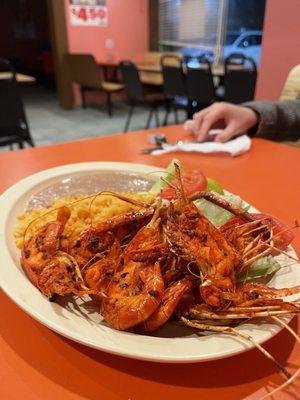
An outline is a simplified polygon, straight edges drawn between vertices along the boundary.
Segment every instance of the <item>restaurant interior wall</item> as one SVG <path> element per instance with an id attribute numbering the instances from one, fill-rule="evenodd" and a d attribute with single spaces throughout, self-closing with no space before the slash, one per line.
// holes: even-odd
<path id="1" fill-rule="evenodd" d="M 72 25 L 70 19 L 69 0 L 65 0 L 66 4 L 67 21 L 67 25 L 69 41 L 69 51 L 75 53 L 92 53 L 98 62 L 118 62 L 122 59 L 129 59 L 135 61 L 140 60 L 143 54 L 148 48 L 148 0 L 107 0 L 108 18 L 108 23 L 107 27 L 95 26 L 76 26 Z"/>
<path id="2" fill-rule="evenodd" d="M 70 53 L 88 53 L 94 55 L 95 59 L 99 62 L 117 63 L 123 59 L 131 60 L 136 62 L 142 59 L 143 55 L 148 49 L 148 33 L 149 29 L 148 16 L 148 0 L 107 0 L 106 3 L 108 11 L 108 23 L 107 27 L 95 26 L 75 26 L 71 24 L 70 15 L 69 0 L 65 0 L 65 4 L 69 50 Z M 88 93 L 88 101 L 93 101 L 103 95 L 95 93 Z M 75 101 L 78 105 L 81 101 L 79 93 L 75 88 Z"/>
<path id="3" fill-rule="evenodd" d="M 267 0 L 266 5 L 264 27 L 264 34 L 262 46 L 262 52 L 260 70 L 258 76 L 255 99 L 265 99 L 274 100 L 278 99 L 288 74 L 292 67 L 300 63 L 300 25 L 299 21 L 300 9 L 300 0 L 288 0 L 284 2 L 284 7 L 282 0 Z"/>

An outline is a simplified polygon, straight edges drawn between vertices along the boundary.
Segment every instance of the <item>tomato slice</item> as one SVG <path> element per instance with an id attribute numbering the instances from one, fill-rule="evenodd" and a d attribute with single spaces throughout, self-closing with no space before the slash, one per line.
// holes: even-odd
<path id="1" fill-rule="evenodd" d="M 267 214 L 259 213 L 254 213 L 256 214 L 252 214 L 255 218 L 260 219 L 271 228 L 273 229 L 273 235 L 279 235 L 274 238 L 274 246 L 280 249 L 280 250 L 284 250 L 293 240 L 295 237 L 294 233 L 291 231 L 286 231 L 288 228 L 285 224 L 276 217 Z"/>
<path id="2" fill-rule="evenodd" d="M 207 181 L 205 176 L 201 172 L 197 171 L 194 171 L 189 173 L 185 172 L 182 173 L 181 176 L 183 186 L 185 195 L 188 196 L 198 191 L 206 190 L 207 186 Z M 177 197 L 175 189 L 169 187 L 165 187 L 162 191 L 162 198 L 170 200 L 174 199 Z M 170 182 L 177 187 L 179 183 L 177 178 Z"/>

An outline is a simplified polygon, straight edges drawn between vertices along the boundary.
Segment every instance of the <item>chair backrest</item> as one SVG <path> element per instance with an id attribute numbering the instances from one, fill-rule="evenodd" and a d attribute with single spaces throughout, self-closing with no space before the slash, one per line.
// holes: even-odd
<path id="1" fill-rule="evenodd" d="M 136 66 L 133 62 L 125 60 L 122 60 L 119 65 L 120 69 L 121 75 L 124 82 L 124 89 L 126 94 L 129 99 L 134 100 L 143 98 L 144 94 L 143 88 L 142 84 L 140 80 L 139 73 Z"/>
<path id="2" fill-rule="evenodd" d="M 145 53 L 143 58 L 142 63 L 143 64 L 147 65 L 160 66 L 161 62 L 161 57 L 169 55 L 174 56 L 175 56 L 178 58 L 182 58 L 182 54 L 180 53 L 175 52 L 170 53 L 162 52 L 154 52 L 150 51 L 152 52 L 147 52 Z M 172 64 L 174 61 L 171 57 L 168 61 Z"/>
<path id="3" fill-rule="evenodd" d="M 173 98 L 177 96 L 182 97 L 187 97 L 187 93 L 185 79 L 185 75 L 183 70 L 181 58 L 175 55 L 168 55 L 170 54 L 161 56 L 161 66 L 163 78 L 163 89 L 165 97 L 169 98 Z"/>
<path id="4" fill-rule="evenodd" d="M 92 54 L 66 54 L 65 59 L 69 72 L 72 82 L 76 83 L 83 87 L 90 88 L 97 88 L 101 87 L 100 69 L 95 60 Z"/>
<path id="5" fill-rule="evenodd" d="M 294 66 L 289 73 L 281 93 L 279 100 L 291 100 L 299 98 L 300 94 L 300 64 L 295 66 Z"/>
<path id="6" fill-rule="evenodd" d="M 0 72 L 9 72 L 12 76 L 4 79 L 0 79 L 0 105 L 1 103 L 0 112 L 0 138 L 17 137 L 22 140 L 32 142 L 30 135 L 19 88 L 18 84 L 15 77 L 16 75 L 14 68 L 8 60 L 0 59 Z"/>
<path id="7" fill-rule="evenodd" d="M 216 98 L 216 94 L 211 67 L 211 63 L 205 55 L 201 55 L 198 60 L 200 65 L 196 67 L 189 67 L 187 64 L 186 71 L 186 82 L 187 92 L 188 98 L 192 101 L 197 101 L 198 103 L 207 104 L 213 102 Z"/>
<path id="8" fill-rule="evenodd" d="M 251 58 L 239 53 L 234 53 L 225 58 L 225 74 L 224 79 L 225 97 L 225 101 L 237 104 L 247 101 L 253 100 L 255 91 L 257 72 L 255 61 Z"/>

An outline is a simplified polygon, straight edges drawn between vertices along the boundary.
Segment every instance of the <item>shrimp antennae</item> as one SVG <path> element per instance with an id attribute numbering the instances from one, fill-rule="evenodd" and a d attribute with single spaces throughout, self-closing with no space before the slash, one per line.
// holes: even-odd
<path id="1" fill-rule="evenodd" d="M 276 364 L 276 365 L 285 376 L 289 380 L 292 376 L 273 356 L 258 343 L 249 335 L 242 332 L 240 332 L 233 328 L 228 326 L 222 327 L 224 326 L 213 326 L 189 320 L 184 317 L 180 317 L 183 323 L 191 327 L 202 330 L 210 331 L 219 332 L 232 335 L 241 337 L 246 340 L 251 342 L 253 344 L 268 358 Z"/>
<path id="2" fill-rule="evenodd" d="M 100 195 L 109 195 L 114 196 L 124 201 L 126 201 L 134 205 L 142 207 L 146 207 L 149 205 L 145 203 L 137 200 L 132 199 L 121 194 L 109 191 L 102 191 L 95 194 L 87 196 L 84 197 L 69 203 L 67 207 L 72 207 L 73 205 L 88 199 L 92 198 L 93 200 Z M 62 205 L 64 206 L 60 206 L 48 211 L 41 215 L 33 219 L 27 226 L 24 232 L 23 237 L 23 242 L 25 242 L 26 236 L 29 229 L 36 221 L 54 212 L 64 208 L 67 205 Z"/>
<path id="3" fill-rule="evenodd" d="M 277 392 L 281 390 L 293 382 L 295 379 L 300 373 L 300 368 L 298 368 L 294 374 L 286 381 L 284 383 L 277 387 L 273 390 L 265 395 L 259 400 L 262 400 L 267 398 L 270 396 L 272 396 Z M 279 324 L 285 328 L 294 336 L 298 343 L 300 343 L 300 338 L 291 328 L 291 327 L 279 318 L 275 316 L 272 316 L 273 319 Z"/>
<path id="4" fill-rule="evenodd" d="M 163 177 L 159 178 L 167 185 L 173 189 L 175 190 L 178 188 L 170 182 L 168 181 Z"/>

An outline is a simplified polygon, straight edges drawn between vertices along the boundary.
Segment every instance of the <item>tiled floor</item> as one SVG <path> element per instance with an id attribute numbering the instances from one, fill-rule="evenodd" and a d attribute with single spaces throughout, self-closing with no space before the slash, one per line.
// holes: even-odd
<path id="1" fill-rule="evenodd" d="M 55 93 L 47 89 L 35 87 L 23 88 L 23 99 L 30 128 L 34 141 L 37 146 L 70 141 L 99 136 L 112 135 L 123 131 L 129 107 L 125 102 L 120 100 L 114 103 L 113 117 L 109 118 L 106 111 L 105 104 L 91 105 L 85 110 L 78 106 L 74 110 L 66 111 L 61 109 L 58 104 Z M 130 131 L 144 129 L 148 115 L 148 110 L 144 107 L 137 107 L 132 118 L 130 127 Z M 160 112 L 160 119 L 162 122 L 164 114 L 162 109 Z M 184 121 L 184 113 L 180 116 Z M 151 125 L 155 127 L 154 122 L 154 118 Z M 172 121 L 172 115 L 169 120 Z"/>

